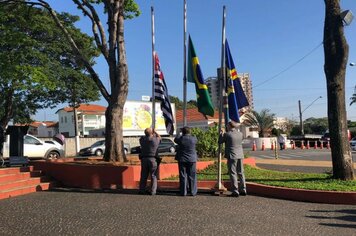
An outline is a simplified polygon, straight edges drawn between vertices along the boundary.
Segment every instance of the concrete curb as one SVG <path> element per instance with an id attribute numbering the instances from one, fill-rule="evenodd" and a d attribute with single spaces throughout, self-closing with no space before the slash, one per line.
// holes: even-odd
<path id="1" fill-rule="evenodd" d="M 266 197 L 289 200 L 297 201 L 318 203 L 337 204 L 356 205 L 356 192 L 325 191 L 312 190 L 298 189 L 294 189 L 282 187 L 278 187 L 265 185 L 249 182 L 247 182 L 247 190 L 248 194 Z M 158 187 L 162 189 L 179 189 L 179 181 L 168 181 L 162 180 L 158 182 Z M 207 190 L 215 191 L 216 181 L 198 181 L 198 189 L 206 191 Z M 223 183 L 225 187 L 229 187 L 230 183 L 226 181 Z"/>

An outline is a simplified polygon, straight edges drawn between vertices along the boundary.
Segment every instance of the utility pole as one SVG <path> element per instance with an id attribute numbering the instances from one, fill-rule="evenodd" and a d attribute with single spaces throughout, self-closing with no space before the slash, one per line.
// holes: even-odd
<path id="1" fill-rule="evenodd" d="M 302 101 L 298 100 L 299 109 L 299 113 L 300 123 L 301 134 L 304 135 L 304 129 L 302 115 L 301 106 L 301 102 Z"/>

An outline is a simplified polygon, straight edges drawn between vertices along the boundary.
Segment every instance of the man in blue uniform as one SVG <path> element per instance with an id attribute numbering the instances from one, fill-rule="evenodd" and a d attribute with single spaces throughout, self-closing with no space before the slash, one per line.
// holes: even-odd
<path id="1" fill-rule="evenodd" d="M 178 161 L 179 172 L 180 192 L 181 196 L 186 196 L 188 192 L 191 196 L 195 196 L 197 193 L 197 186 L 196 167 L 197 157 L 196 148 L 197 138 L 191 135 L 190 128 L 188 127 L 184 127 L 181 129 L 182 135 L 178 133 L 174 141 L 174 142 L 178 144 L 178 148 L 176 156 L 176 160 Z"/>

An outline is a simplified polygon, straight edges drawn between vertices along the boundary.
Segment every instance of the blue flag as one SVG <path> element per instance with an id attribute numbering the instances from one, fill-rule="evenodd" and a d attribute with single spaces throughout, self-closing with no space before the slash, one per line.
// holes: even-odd
<path id="1" fill-rule="evenodd" d="M 245 95 L 241 85 L 240 80 L 238 77 L 237 71 L 236 71 L 235 67 L 230 51 L 229 45 L 227 39 L 226 40 L 225 49 L 227 73 L 228 77 L 230 77 L 232 79 L 235 91 L 236 99 L 238 106 L 239 110 L 240 109 L 249 105 L 248 101 Z"/>

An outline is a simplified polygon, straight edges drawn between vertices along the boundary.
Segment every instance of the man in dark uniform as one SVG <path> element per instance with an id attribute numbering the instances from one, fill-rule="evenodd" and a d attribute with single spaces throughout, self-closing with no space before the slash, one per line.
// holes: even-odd
<path id="1" fill-rule="evenodd" d="M 197 157 L 196 148 L 197 138 L 191 135 L 189 127 L 184 127 L 181 129 L 182 135 L 178 134 L 174 140 L 174 142 L 178 144 L 178 148 L 176 156 L 177 162 L 178 160 L 179 171 L 180 193 L 182 196 L 186 196 L 189 188 L 191 197 L 197 195 L 197 186 L 196 167 Z"/>
<path id="2" fill-rule="evenodd" d="M 145 194 L 145 192 L 148 177 L 149 173 L 151 177 L 151 190 L 150 194 L 155 196 L 157 188 L 157 165 L 156 158 L 158 146 L 161 140 L 161 138 L 159 134 L 155 132 L 155 130 L 150 128 L 146 128 L 144 132 L 145 136 L 141 137 L 140 140 L 141 151 L 140 155 L 141 165 L 141 173 L 139 191 L 140 194 Z"/>
<path id="3" fill-rule="evenodd" d="M 228 124 L 226 133 L 220 132 L 219 143 L 225 143 L 225 156 L 227 159 L 228 169 L 230 177 L 231 184 L 231 188 L 232 196 L 237 197 L 240 195 L 247 195 L 243 165 L 243 159 L 244 157 L 242 145 L 242 137 L 243 139 L 242 133 L 235 128 L 236 124 L 230 121 Z"/>

